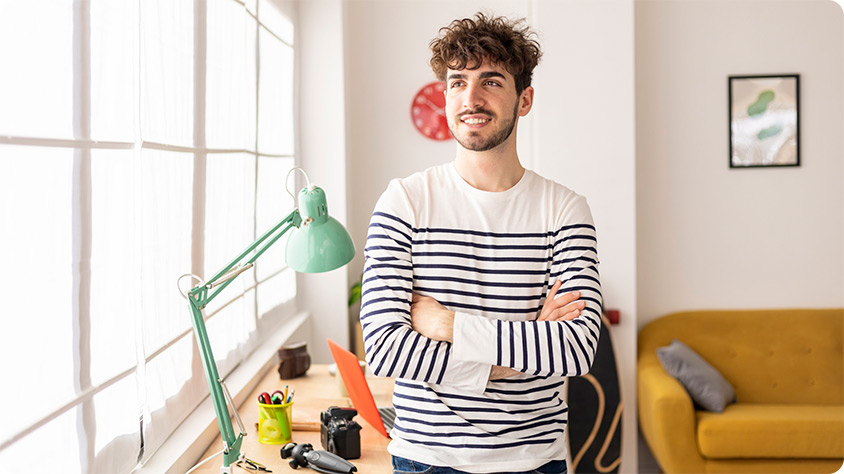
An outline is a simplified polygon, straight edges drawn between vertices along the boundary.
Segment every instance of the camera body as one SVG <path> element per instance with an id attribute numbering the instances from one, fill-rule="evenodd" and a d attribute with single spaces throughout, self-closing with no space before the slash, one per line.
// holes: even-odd
<path id="1" fill-rule="evenodd" d="M 344 408 L 333 406 L 320 413 L 321 428 L 321 443 L 324 449 L 345 459 L 355 459 L 360 458 L 360 434 L 361 426 L 351 418 L 357 415 L 357 411 L 352 408 Z"/>

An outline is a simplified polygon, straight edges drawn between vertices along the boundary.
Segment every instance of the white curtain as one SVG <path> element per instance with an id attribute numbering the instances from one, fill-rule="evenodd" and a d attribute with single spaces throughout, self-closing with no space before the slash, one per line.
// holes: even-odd
<path id="1" fill-rule="evenodd" d="M 0 105 L 0 243 L 7 254 L 0 277 L 0 299 L 5 327 L 0 339 L 1 406 L 9 408 L 0 429 L 0 472 L 125 473 L 149 458 L 208 393 L 185 299 L 176 291 L 176 278 L 187 271 L 210 277 L 265 230 L 290 212 L 294 204 L 284 191 L 284 177 L 294 163 L 293 124 L 293 23 L 267 2 L 224 0 L 48 0 L 21 2 L 0 0 Z M 205 309 L 208 331 L 220 373 L 225 376 L 258 344 L 264 319 L 280 320 L 296 294 L 295 277 L 285 266 L 281 241 Z M 183 289 L 197 283 L 183 281 Z"/>

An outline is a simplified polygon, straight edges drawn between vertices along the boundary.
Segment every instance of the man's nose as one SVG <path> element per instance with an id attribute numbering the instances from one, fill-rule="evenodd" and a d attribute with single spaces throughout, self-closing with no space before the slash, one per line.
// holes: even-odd
<path id="1" fill-rule="evenodd" d="M 478 85 L 470 85 L 466 87 L 466 92 L 464 96 L 464 100 L 463 107 L 471 110 L 479 107 L 484 104 L 483 92 L 482 88 Z"/>

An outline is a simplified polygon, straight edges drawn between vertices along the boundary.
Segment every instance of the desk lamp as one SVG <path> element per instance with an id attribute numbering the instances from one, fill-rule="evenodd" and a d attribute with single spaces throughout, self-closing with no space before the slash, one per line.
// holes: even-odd
<path id="1" fill-rule="evenodd" d="M 182 275 L 177 282 L 181 294 L 189 301 L 193 326 L 224 446 L 221 474 L 231 474 L 231 464 L 247 460 L 240 450 L 245 430 L 230 393 L 219 375 L 208 337 L 202 310 L 239 275 L 253 266 L 255 261 L 286 232 L 295 227 L 288 240 L 286 250 L 286 260 L 289 267 L 298 272 L 307 273 L 327 272 L 345 265 L 353 258 L 355 251 L 352 239 L 342 224 L 328 215 L 325 193 L 321 188 L 311 184 L 307 174 L 303 169 L 296 167 L 287 174 L 287 181 L 294 171 L 299 170 L 304 174 L 308 184 L 299 192 L 297 208 L 246 248 L 207 282 L 190 273 Z M 201 283 L 184 294 L 179 282 L 188 275 Z M 228 406 L 230 405 L 240 431 L 235 435 Z M 288 189 L 288 193 L 297 200 Z"/>

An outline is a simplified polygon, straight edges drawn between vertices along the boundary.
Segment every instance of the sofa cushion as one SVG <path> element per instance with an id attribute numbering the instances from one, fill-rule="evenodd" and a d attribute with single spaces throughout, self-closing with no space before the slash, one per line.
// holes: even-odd
<path id="1" fill-rule="evenodd" d="M 727 407 L 723 413 L 696 411 L 698 445 L 703 456 L 710 459 L 743 458 L 844 458 L 844 406 L 816 405 L 766 405 L 737 403 Z"/>
<path id="2" fill-rule="evenodd" d="M 732 386 L 715 368 L 686 345 L 676 339 L 668 346 L 659 348 L 657 352 L 659 360 L 668 373 L 679 380 L 694 401 L 704 409 L 717 412 L 722 412 L 727 404 L 735 401 L 735 392 Z"/>

